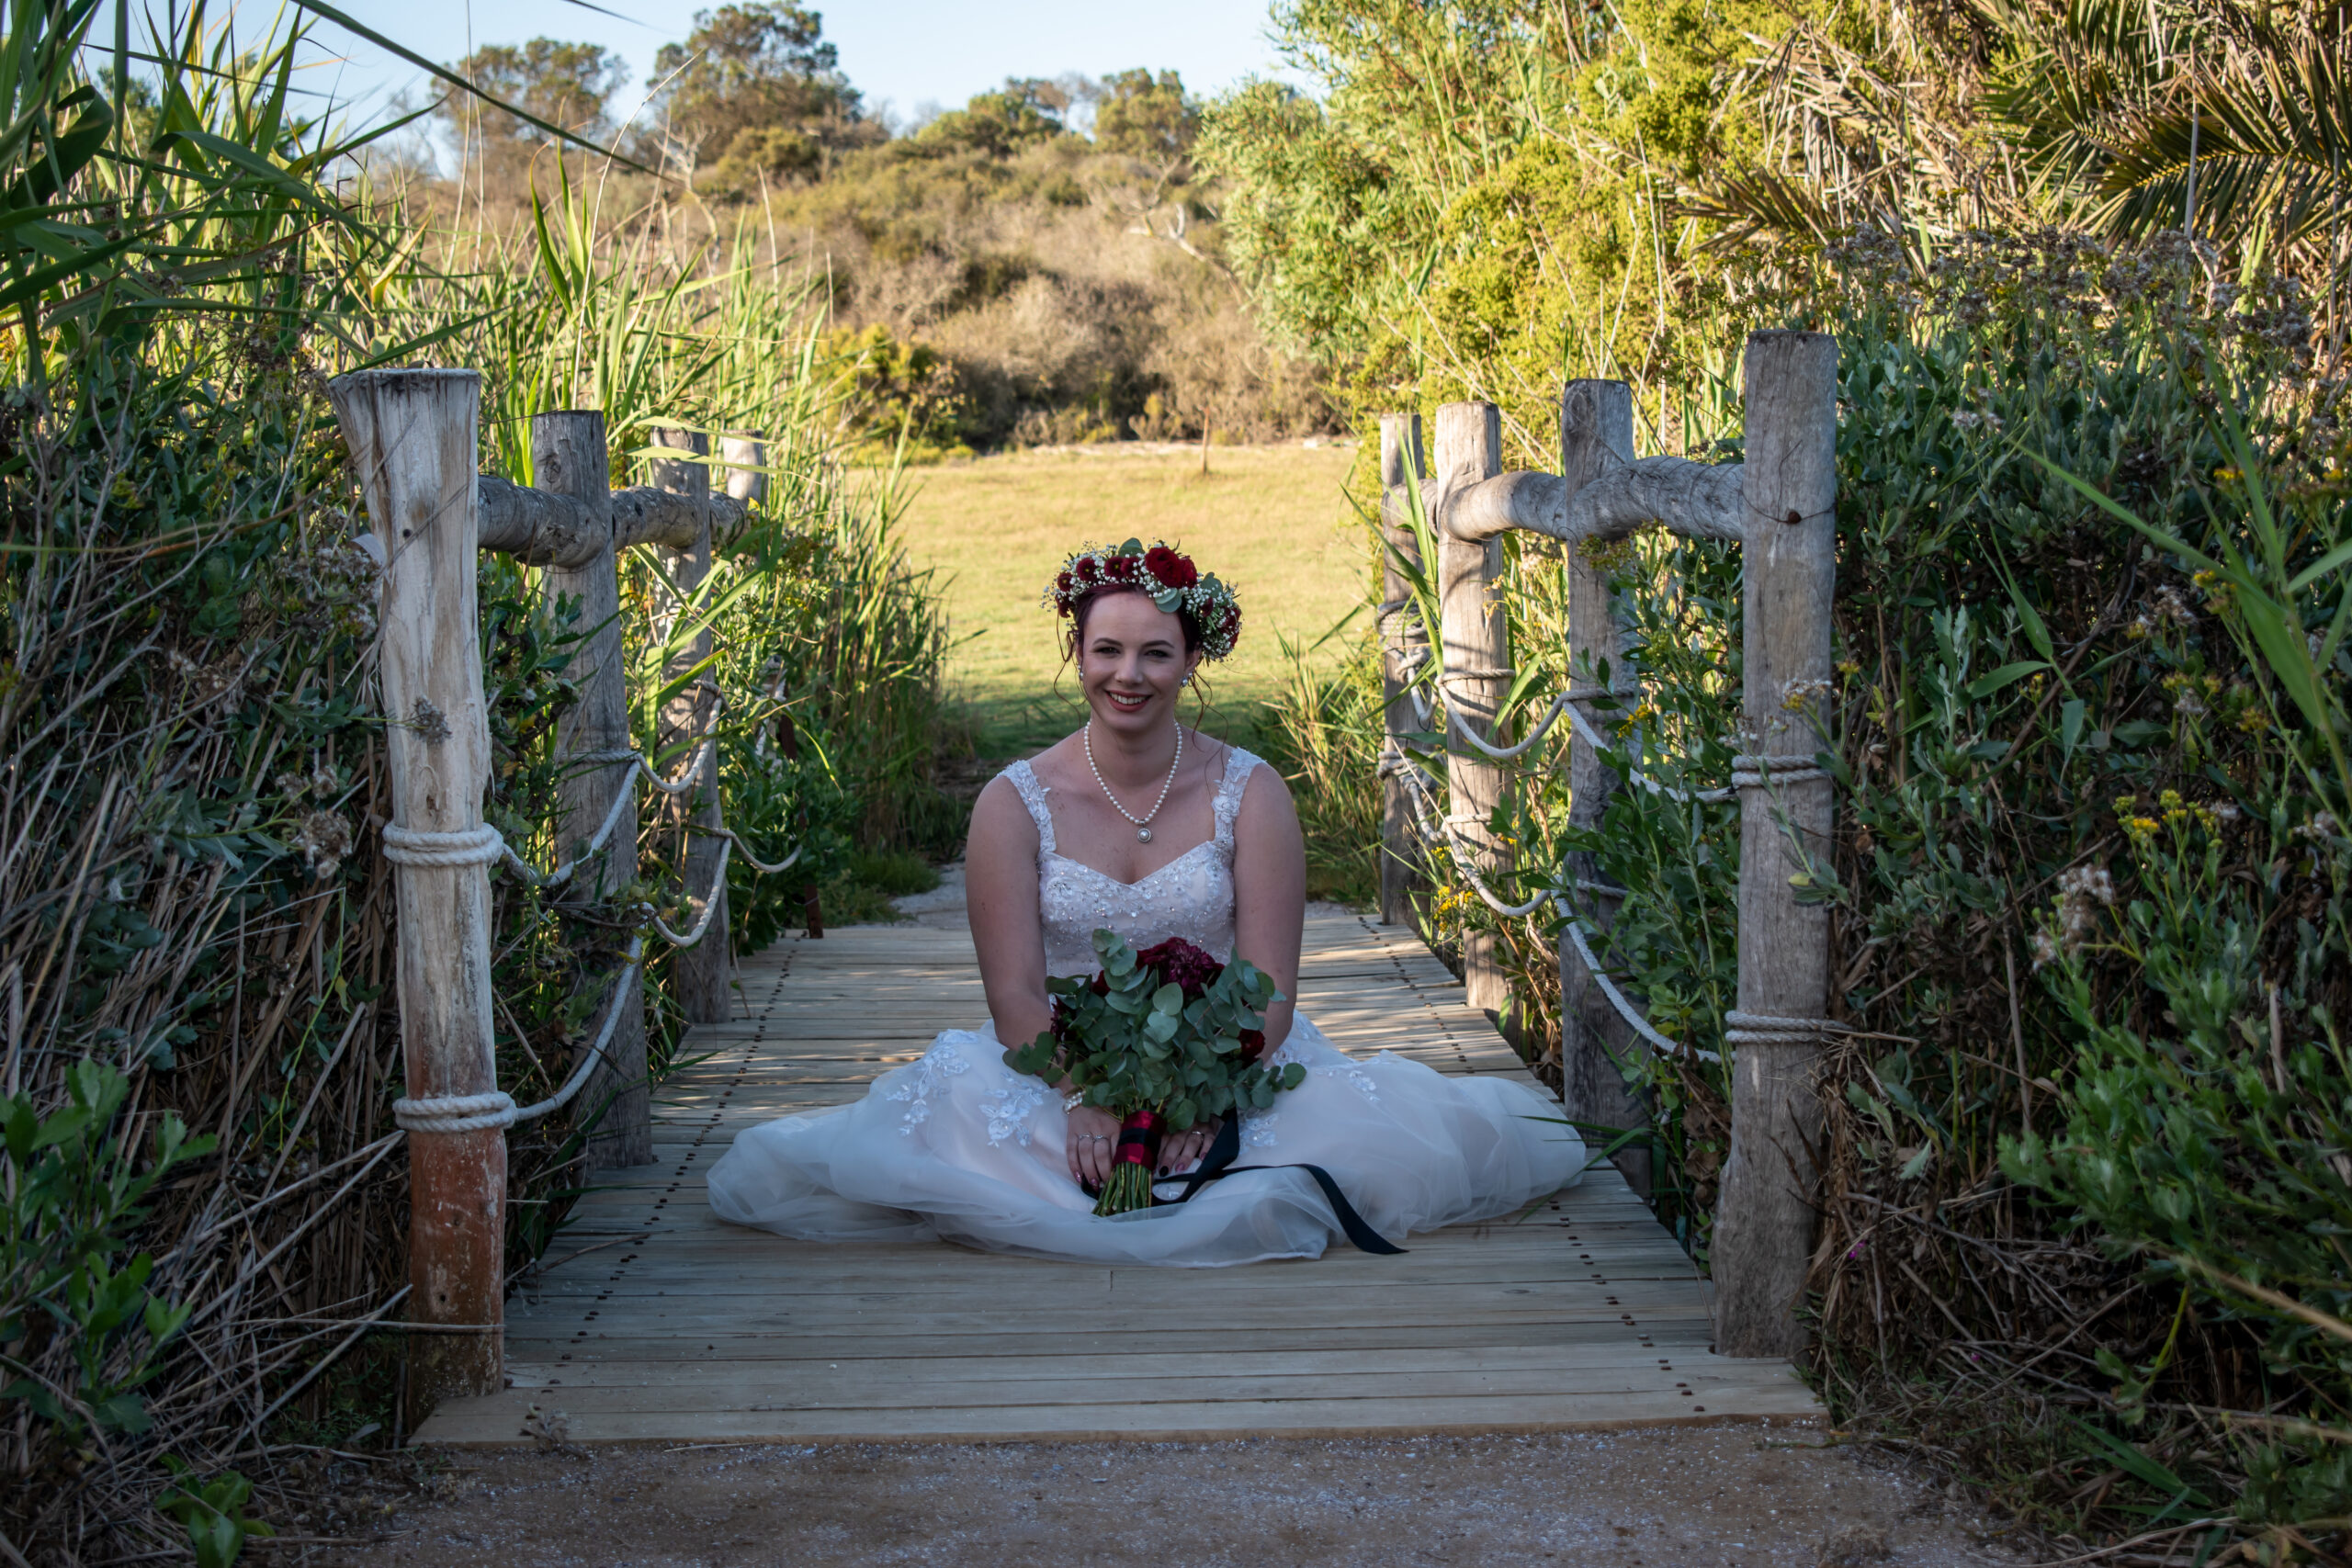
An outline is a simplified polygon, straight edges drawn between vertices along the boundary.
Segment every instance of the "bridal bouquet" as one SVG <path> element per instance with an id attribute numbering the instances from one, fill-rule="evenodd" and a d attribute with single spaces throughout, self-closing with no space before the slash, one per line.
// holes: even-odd
<path id="1" fill-rule="evenodd" d="M 1272 978 L 1243 959 L 1223 964 L 1194 944 L 1175 938 L 1138 952 L 1111 930 L 1102 929 L 1092 938 L 1102 968 L 1096 975 L 1048 979 L 1055 1004 L 1051 1027 L 1026 1045 L 1006 1050 L 1003 1060 L 1015 1071 L 1067 1082 L 1084 1103 L 1115 1111 L 1124 1118 L 1112 1173 L 1094 1211 L 1106 1215 L 1150 1206 L 1153 1169 L 1163 1133 L 1186 1131 L 1203 1121 L 1270 1106 L 1277 1093 L 1303 1083 L 1306 1069 L 1295 1062 L 1278 1068 L 1264 1064 L 1263 1010 L 1279 998 Z"/>

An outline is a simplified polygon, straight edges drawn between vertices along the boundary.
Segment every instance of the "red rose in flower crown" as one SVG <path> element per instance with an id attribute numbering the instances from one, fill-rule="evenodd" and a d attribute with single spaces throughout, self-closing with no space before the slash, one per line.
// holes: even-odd
<path id="1" fill-rule="evenodd" d="M 1129 591 L 1144 592 L 1161 610 L 1183 617 L 1202 655 L 1212 661 L 1225 659 L 1237 644 L 1241 623 L 1240 608 L 1231 590 L 1213 574 L 1201 574 L 1192 558 L 1160 542 L 1147 549 L 1138 539 L 1130 539 L 1115 548 L 1090 546 L 1069 558 L 1043 597 L 1065 617 L 1074 617 L 1080 605 L 1096 593 Z"/>
<path id="2" fill-rule="evenodd" d="M 1170 587 L 1189 589 L 1196 585 L 1199 580 L 1197 570 L 1190 558 L 1163 545 L 1159 545 L 1147 551 L 1143 558 L 1145 568 L 1159 582 Z"/>

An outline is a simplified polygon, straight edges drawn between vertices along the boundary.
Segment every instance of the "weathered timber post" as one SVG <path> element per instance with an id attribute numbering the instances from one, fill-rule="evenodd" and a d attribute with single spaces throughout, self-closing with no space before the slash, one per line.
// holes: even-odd
<path id="1" fill-rule="evenodd" d="M 1726 1021 L 1734 1071 L 1732 1145 L 1722 1177 L 1713 1251 L 1718 1351 L 1728 1356 L 1786 1357 L 1804 1347 L 1798 1314 L 1815 1233 L 1821 1113 L 1815 1079 L 1828 993 L 1828 906 L 1799 903 L 1790 879 L 1802 866 L 1795 850 L 1827 858 L 1834 784 L 1811 761 L 1826 745 L 1812 720 L 1832 675 L 1832 616 L 1836 566 L 1836 340 L 1826 334 L 1771 330 L 1750 334 L 1745 361 L 1744 570 L 1744 712 L 1749 751 L 1736 765 L 1741 802 L 1737 1009 Z"/>
<path id="2" fill-rule="evenodd" d="M 769 491 L 764 431 L 756 429 L 722 435 L 720 447 L 721 466 L 729 469 L 723 492 L 739 502 L 764 504 Z"/>
<path id="3" fill-rule="evenodd" d="M 487 1394 L 502 1387 L 506 1121 L 513 1104 L 497 1088 L 492 1017 L 489 867 L 500 842 L 481 823 L 491 751 L 478 644 L 476 479 L 480 376 L 468 370 L 378 370 L 337 378 L 328 388 L 387 556 L 380 599 L 379 670 L 393 807 L 384 852 L 396 866 L 397 982 L 406 1090 L 394 1113 L 411 1134 L 410 1320 L 455 1331 L 414 1335 L 407 1354 L 410 1409 L 425 1410 L 446 1397 Z"/>
<path id="4" fill-rule="evenodd" d="M 621 793 L 632 788 L 629 719 L 615 549 L 609 543 L 579 566 L 549 565 L 543 586 L 550 604 L 560 595 L 578 599 L 581 628 L 594 631 L 576 646 L 567 671 L 579 690 L 579 701 L 559 719 L 556 744 L 568 767 L 561 790 L 559 859 L 567 859 L 597 830 Z M 582 1094 L 588 1116 L 599 1118 L 586 1145 L 590 1169 L 625 1168 L 651 1162 L 650 1093 L 642 1008 L 624 1010 L 604 1059 L 593 1071 Z M 597 411 L 566 411 L 538 414 L 531 421 L 535 490 L 570 497 L 585 509 L 590 536 L 610 541 L 615 537 L 605 416 Z M 583 885 L 602 895 L 631 883 L 636 874 L 637 816 L 628 808 L 595 865 L 582 868 Z"/>
<path id="5" fill-rule="evenodd" d="M 1563 1100 L 1569 1117 L 1608 1127 L 1645 1125 L 1651 1112 L 1627 1087 L 1622 1065 L 1644 1047 L 1590 976 L 1573 942 L 1564 931 L 1558 952 L 1561 984 Z M 1610 686 L 1623 692 L 1633 685 L 1623 660 L 1615 604 L 1604 573 L 1591 563 L 1581 543 L 1566 549 L 1569 609 L 1569 678 L 1578 713 L 1599 732 L 1614 718 L 1581 694 L 1600 694 L 1604 663 Z M 1634 460 L 1632 389 L 1623 381 L 1579 379 L 1569 382 L 1561 401 L 1560 441 L 1564 501 L 1571 504 L 1577 491 L 1612 468 Z M 1588 740 L 1571 730 L 1568 746 L 1571 828 L 1597 829 L 1621 781 Z M 1622 897 L 1603 891 L 1594 855 L 1572 851 L 1564 863 L 1573 903 L 1589 930 L 1604 933 L 1613 922 Z M 1651 1155 L 1645 1145 L 1622 1149 L 1613 1161 L 1635 1191 L 1647 1195 L 1652 1182 Z"/>
<path id="6" fill-rule="evenodd" d="M 686 836 L 682 875 L 690 898 L 708 893 L 718 906 L 700 943 L 673 953 L 670 980 L 688 1023 L 722 1023 L 731 1016 L 732 985 L 726 886 L 721 879 L 713 890 L 722 841 L 714 832 L 723 827 L 716 759 L 690 798 L 672 802 L 667 810 L 680 820 Z M 718 716 L 715 684 L 706 680 L 687 688 L 667 705 L 662 716 L 660 750 L 707 733 Z M 692 595 L 708 577 L 712 562 L 711 531 L 707 514 L 691 545 L 684 550 L 664 550 L 667 567 L 681 595 Z M 708 500 L 710 470 L 705 463 L 657 458 L 650 473 L 655 485 L 699 502 Z M 702 663 L 712 652 L 714 637 L 707 626 L 676 652 L 665 675 L 673 677 Z M 661 427 L 653 432 L 654 446 L 707 456 L 710 437 L 702 432 Z"/>
<path id="7" fill-rule="evenodd" d="M 1427 649 L 1427 629 L 1411 611 L 1409 586 L 1396 557 L 1384 552 L 1381 633 L 1384 653 L 1385 729 L 1392 744 L 1425 728 L 1417 717 L 1409 677 Z M 1411 526 L 1407 485 L 1419 485 L 1426 475 L 1419 414 L 1396 413 L 1380 415 L 1381 527 L 1385 548 L 1419 568 L 1419 545 Z M 1382 780 L 1383 818 L 1380 872 L 1380 919 L 1385 925 L 1404 924 L 1414 919 L 1413 900 L 1427 886 L 1421 864 L 1422 852 L 1405 780 L 1392 775 Z"/>
<path id="8" fill-rule="evenodd" d="M 1457 536 L 1449 529 L 1440 538 L 1439 584 L 1444 700 L 1449 713 L 1499 744 L 1497 722 L 1512 674 L 1505 612 L 1497 586 L 1501 571 L 1503 548 L 1499 535 L 1476 541 Z M 1495 840 L 1487 822 L 1502 793 L 1503 771 L 1457 735 L 1449 735 L 1449 818 L 1457 837 L 1472 845 L 1480 872 L 1491 882 L 1510 869 L 1510 853 Z M 1435 433 L 1436 468 L 1441 491 L 1440 516 L 1451 517 L 1447 496 L 1500 473 L 1499 411 L 1491 403 L 1457 401 L 1438 410 Z M 1497 938 L 1488 931 L 1473 930 L 1464 933 L 1463 958 L 1468 1004 L 1501 1018 L 1510 1008 L 1510 990 L 1497 960 Z"/>

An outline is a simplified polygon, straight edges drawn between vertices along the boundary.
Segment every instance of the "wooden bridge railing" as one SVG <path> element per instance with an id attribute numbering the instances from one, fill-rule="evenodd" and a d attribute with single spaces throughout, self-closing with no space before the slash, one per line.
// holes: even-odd
<path id="1" fill-rule="evenodd" d="M 501 862 L 539 883 L 577 882 L 594 893 L 627 886 L 637 874 L 636 773 L 648 766 L 631 742 L 616 554 L 634 543 L 659 547 L 679 587 L 690 592 L 710 570 L 713 532 L 740 526 L 763 481 L 758 471 L 732 473 L 727 494 L 710 493 L 705 435 L 660 432 L 656 441 L 687 455 L 657 464 L 654 486 L 612 490 L 604 415 L 589 410 L 544 413 L 532 420 L 533 489 L 478 474 L 480 376 L 468 370 L 390 370 L 344 376 L 328 388 L 386 557 L 379 609 L 380 677 L 393 808 L 384 850 L 396 867 L 398 980 L 406 1092 L 394 1112 L 411 1134 L 411 1320 L 439 1331 L 418 1335 L 408 1356 L 413 1408 L 502 1386 L 506 1127 L 582 1094 L 603 1110 L 586 1151 L 591 1169 L 640 1165 L 652 1158 L 639 940 L 610 983 L 602 1026 L 555 1097 L 524 1109 L 498 1088 L 492 1019 L 490 867 Z M 568 863 L 551 875 L 532 872 L 481 818 L 492 762 L 480 646 L 476 556 L 488 548 L 543 568 L 544 595 L 576 599 L 586 636 L 567 667 L 580 698 L 558 721 L 558 754 L 574 766 L 563 780 L 558 844 Z M 691 690 L 663 716 L 662 744 L 706 736 L 683 780 L 661 781 L 689 842 L 684 874 L 690 891 L 710 890 L 673 968 L 679 1002 L 690 1022 L 721 1021 L 730 1013 L 724 873 L 732 840 L 720 814 L 713 728 L 718 694 L 707 686 Z M 756 437 L 729 437 L 726 460 L 752 471 L 764 466 Z M 710 651 L 707 631 L 681 656 L 697 662 Z"/>
<path id="2" fill-rule="evenodd" d="M 1744 751 L 1734 760 L 1733 789 L 1741 804 L 1737 1004 L 1725 1021 L 1734 1080 L 1731 1149 L 1721 1178 L 1713 1250 L 1718 1350 L 1732 1356 L 1786 1356 L 1802 1348 L 1801 1295 L 1814 1240 L 1819 1174 L 1814 1168 L 1822 1119 L 1815 1087 L 1829 997 L 1827 906 L 1797 902 L 1792 841 L 1827 851 L 1833 782 L 1815 759 L 1826 743 L 1811 716 L 1831 677 L 1831 618 L 1835 572 L 1836 340 L 1824 334 L 1765 331 L 1749 336 L 1745 360 L 1746 461 L 1713 466 L 1670 457 L 1633 458 L 1631 391 L 1622 381 L 1571 382 L 1561 401 L 1559 474 L 1499 471 L 1498 413 L 1491 404 L 1456 403 L 1438 411 L 1434 471 L 1419 488 L 1440 547 L 1437 689 L 1448 714 L 1448 807 L 1434 837 L 1497 908 L 1528 912 L 1557 898 L 1571 919 L 1561 943 L 1564 1101 L 1575 1119 L 1626 1126 L 1636 1117 L 1620 1066 L 1646 1028 L 1578 952 L 1577 913 L 1605 931 L 1619 903 L 1587 854 L 1571 855 L 1558 884 L 1526 905 L 1506 906 L 1489 888 L 1513 869 L 1486 825 L 1503 786 L 1502 761 L 1541 739 L 1506 747 L 1494 721 L 1513 671 L 1497 586 L 1499 536 L 1514 527 L 1577 544 L 1619 538 L 1653 521 L 1689 536 L 1740 541 L 1744 553 Z M 1553 708 L 1570 716 L 1571 822 L 1597 826 L 1622 780 L 1597 750 L 1600 669 L 1621 686 L 1628 678 L 1605 576 L 1573 548 L 1569 554 L 1570 682 Z M 1422 784 L 1400 750 L 1405 735 L 1429 727 L 1409 689 L 1419 654 L 1394 569 L 1384 623 L 1389 659 L 1389 796 L 1396 821 Z M 1401 519 L 1412 509 L 1411 476 L 1419 472 L 1417 423 L 1395 414 L 1382 419 L 1385 516 Z M 1500 1011 L 1509 997 L 1489 938 L 1472 937 L 1463 953 L 1470 1002 Z M 1391 828 L 1383 876 L 1384 919 L 1402 918 L 1403 829 Z"/>

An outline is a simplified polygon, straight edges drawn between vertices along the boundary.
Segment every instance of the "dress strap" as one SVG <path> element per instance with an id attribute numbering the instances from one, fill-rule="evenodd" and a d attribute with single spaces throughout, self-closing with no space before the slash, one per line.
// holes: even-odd
<path id="1" fill-rule="evenodd" d="M 1235 824 L 1250 776 L 1262 762 L 1253 754 L 1238 747 L 1231 749 L 1224 774 L 1213 800 L 1215 822 L 1215 840 L 1229 863 L 1235 849 Z"/>
<path id="2" fill-rule="evenodd" d="M 1027 760 L 1015 762 L 1006 769 L 1003 776 L 1010 778 L 1036 826 L 1039 834 L 1041 853 L 1056 852 L 1054 828 L 1046 799 L 1048 789 L 1037 778 Z"/>

